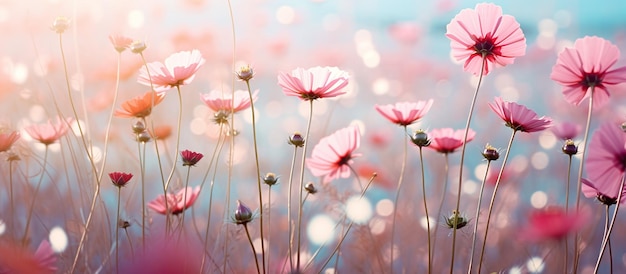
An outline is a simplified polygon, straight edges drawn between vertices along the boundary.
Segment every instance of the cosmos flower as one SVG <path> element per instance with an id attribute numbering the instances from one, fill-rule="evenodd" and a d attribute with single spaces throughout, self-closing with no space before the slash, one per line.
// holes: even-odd
<path id="1" fill-rule="evenodd" d="M 611 69 L 615 64 L 619 58 L 620 54 L 619 48 L 603 38 L 586 36 L 575 41 L 574 48 L 565 48 L 559 55 L 556 64 L 552 67 L 551 79 L 563 86 L 562 91 L 567 102 L 574 105 L 579 105 L 586 97 L 593 96 L 593 102 L 595 107 L 600 107 L 608 102 L 609 94 L 609 88 L 615 85 L 626 82 L 626 67 L 622 67 Z M 590 87 L 594 87 L 592 95 Z"/>
<path id="2" fill-rule="evenodd" d="M 515 58 L 525 55 L 526 45 L 526 40 L 518 22 L 511 15 L 503 15 L 500 7 L 490 3 L 481 3 L 476 5 L 475 9 L 463 9 L 447 26 L 446 36 L 450 39 L 450 44 L 452 51 L 452 55 L 457 61 L 464 62 L 464 70 L 472 73 L 475 75 L 480 75 L 483 58 L 485 59 L 485 65 L 482 73 L 486 75 L 491 71 L 494 66 L 505 66 L 513 63 Z"/>
<path id="3" fill-rule="evenodd" d="M 122 52 L 130 46 L 133 41 L 131 38 L 121 35 L 111 35 L 110 34 L 109 39 L 113 46 L 114 46 L 115 50 L 121 53 Z"/>
<path id="4" fill-rule="evenodd" d="M 112 172 L 108 174 L 113 184 L 118 187 L 122 187 L 126 185 L 128 182 L 133 176 L 131 173 L 116 172 Z"/>
<path id="5" fill-rule="evenodd" d="M 617 190 L 620 188 L 610 189 L 601 189 L 595 185 L 597 184 L 584 178 L 581 179 L 582 184 L 581 187 L 581 191 L 585 197 L 590 198 L 595 198 L 603 204 L 608 205 L 616 204 L 619 193 L 608 193 L 611 191 Z M 622 188 L 622 194 L 620 198 L 620 204 L 624 204 L 626 201 L 626 188 Z"/>
<path id="6" fill-rule="evenodd" d="M 463 139 L 465 132 L 464 130 L 455 130 L 451 128 L 443 128 L 439 129 L 435 129 L 430 131 L 428 135 L 430 142 L 429 148 L 433 149 L 441 153 L 450 153 L 454 152 L 463 145 Z M 476 134 L 473 130 L 470 129 L 467 138 L 467 142 L 472 141 Z"/>
<path id="7" fill-rule="evenodd" d="M 584 225 L 589 223 L 590 213 L 587 208 L 582 207 L 579 211 L 571 210 L 567 213 L 564 208 L 557 206 L 549 206 L 542 209 L 533 210 L 528 217 L 528 223 L 522 230 L 522 237 L 525 239 L 538 242 L 548 240 L 560 240 L 572 233 L 584 227 Z"/>
<path id="8" fill-rule="evenodd" d="M 619 125 L 612 123 L 605 123 L 598 128 L 594 133 L 588 145 L 587 157 L 585 161 L 585 167 L 588 180 L 592 182 L 595 188 L 605 195 L 617 198 L 619 191 L 619 187 L 626 170 L 626 133 L 622 131 Z"/>
<path id="9" fill-rule="evenodd" d="M 580 125 L 569 122 L 560 122 L 562 123 L 557 123 L 552 126 L 551 130 L 556 137 L 562 140 L 574 139 L 577 135 L 581 132 L 582 128 Z"/>
<path id="10" fill-rule="evenodd" d="M 24 128 L 27 133 L 34 139 L 45 145 L 49 145 L 55 142 L 59 139 L 66 134 L 69 129 L 69 124 L 74 120 L 68 117 L 66 121 L 64 121 L 58 116 L 54 125 L 50 120 L 45 124 L 41 124 L 31 125 Z"/>
<path id="11" fill-rule="evenodd" d="M 144 94 L 130 99 L 126 101 L 121 104 L 121 109 L 115 110 L 114 115 L 118 117 L 127 118 L 142 118 L 147 116 L 151 114 L 152 107 L 157 105 L 161 103 L 165 97 L 165 93 L 160 93 L 149 91 Z"/>
<path id="12" fill-rule="evenodd" d="M 156 62 L 148 63 L 147 66 L 150 72 L 150 77 L 147 70 L 141 68 L 138 80 L 139 83 L 147 86 L 151 86 L 151 79 L 156 92 L 165 91 L 181 85 L 187 85 L 191 83 L 200 67 L 205 63 L 205 60 L 197 49 L 192 51 L 183 51 L 175 53 L 166 58 L 164 63 Z"/>
<path id="13" fill-rule="evenodd" d="M 12 131 L 10 132 L 6 132 L 0 133 L 0 152 L 4 152 L 9 150 L 12 146 L 20 137 L 20 133 L 16 131 Z"/>
<path id="14" fill-rule="evenodd" d="M 247 91 L 243 90 L 238 90 L 234 91 L 234 94 L 226 93 L 217 90 L 213 90 L 207 94 L 201 94 L 201 100 L 213 111 L 217 113 L 221 111 L 227 113 L 236 113 L 243 110 L 249 108 L 251 104 L 250 100 L 250 96 Z M 254 101 L 256 101 L 259 90 L 255 90 L 252 95 Z"/>
<path id="15" fill-rule="evenodd" d="M 409 102 L 400 102 L 393 105 L 375 105 L 375 109 L 382 115 L 390 121 L 401 126 L 406 126 L 412 124 L 423 117 L 430 109 L 434 100 L 431 99 L 427 101 Z"/>
<path id="16" fill-rule="evenodd" d="M 552 120 L 544 116 L 540 117 L 533 111 L 522 105 L 512 102 L 504 102 L 501 97 L 496 97 L 494 103 L 489 103 L 489 105 L 494 112 L 507 124 L 505 125 L 516 131 L 529 132 L 534 132 L 541 131 L 548 128 L 552 125 Z"/>
<path id="17" fill-rule="evenodd" d="M 183 166 L 194 166 L 203 158 L 203 154 L 195 152 L 189 150 L 185 150 L 180 152 L 183 163 Z"/>
<path id="18" fill-rule="evenodd" d="M 315 67 L 307 69 L 297 68 L 289 74 L 280 71 L 278 78 L 278 83 L 282 88 L 284 93 L 289 96 L 296 96 L 305 101 L 316 100 L 314 99 L 335 97 L 345 93 L 342 89 L 347 86 L 349 77 L 347 73 L 335 67 Z"/>
<path id="19" fill-rule="evenodd" d="M 351 175 L 349 165 L 353 163 L 353 158 L 361 155 L 353 152 L 360 147 L 360 133 L 358 128 L 354 126 L 350 126 L 339 130 L 332 134 L 321 139 L 319 143 L 313 149 L 311 158 L 307 159 L 307 167 L 314 176 L 324 176 L 324 182 L 329 182 L 334 179 L 339 178 L 347 178 Z"/>
<path id="20" fill-rule="evenodd" d="M 39 267 L 44 270 L 48 273 L 53 273 L 57 271 L 56 263 L 57 259 L 51 245 L 47 240 L 43 240 L 38 247 L 34 254 L 34 257 Z"/>
<path id="21" fill-rule="evenodd" d="M 167 195 L 167 207 L 169 207 L 169 213 L 176 215 L 182 213 L 186 209 L 192 206 L 197 198 L 200 191 L 200 187 L 196 186 L 195 188 L 188 187 L 180 190 L 175 194 L 169 193 Z M 164 215 L 168 213 L 166 206 L 165 197 L 162 193 L 154 200 L 148 203 L 148 207 L 156 212 Z"/>

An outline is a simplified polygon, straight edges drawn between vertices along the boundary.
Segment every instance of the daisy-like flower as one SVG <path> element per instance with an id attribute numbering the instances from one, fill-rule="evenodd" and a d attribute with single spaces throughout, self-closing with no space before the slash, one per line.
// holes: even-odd
<path id="1" fill-rule="evenodd" d="M 577 211 L 572 211 L 566 212 L 565 209 L 558 206 L 550 206 L 545 208 L 532 211 L 529 215 L 527 224 L 522 230 L 522 237 L 531 241 L 560 240 L 572 233 L 584 227 L 589 221 L 590 213 L 587 208 L 584 207 Z"/>
<path id="2" fill-rule="evenodd" d="M 59 139 L 66 134 L 69 129 L 69 124 L 74 120 L 68 117 L 66 121 L 64 121 L 58 116 L 54 124 L 50 120 L 45 124 L 41 124 L 31 125 L 24 128 L 27 133 L 34 139 L 45 145 L 49 145 L 55 142 Z"/>
<path id="3" fill-rule="evenodd" d="M 314 176 L 324 176 L 324 182 L 329 182 L 334 179 L 339 178 L 347 178 L 351 175 L 349 165 L 353 163 L 353 158 L 361 155 L 353 152 L 360 147 L 360 133 L 358 128 L 354 126 L 350 126 L 339 130 L 332 134 L 321 139 L 319 143 L 314 147 L 311 158 L 307 159 L 307 167 Z"/>
<path id="4" fill-rule="evenodd" d="M 591 37 L 587 36 L 575 41 L 574 48 L 566 48 L 559 55 L 556 64 L 552 67 L 551 79 L 563 86 L 562 91 L 567 102 L 574 105 L 579 105 L 586 97 L 593 96 L 593 100 L 594 106 L 600 107 L 608 102 L 609 94 L 609 88 L 615 85 L 626 82 L 626 67 L 611 69 L 619 58 L 620 52 L 618 48 L 605 39 L 593 36 Z M 591 91 L 590 87 L 593 87 L 593 95 Z"/>
<path id="5" fill-rule="evenodd" d="M 142 118 L 147 116 L 151 114 L 152 107 L 157 105 L 161 103 L 165 97 L 165 93 L 149 91 L 144 94 L 130 99 L 126 101 L 121 104 L 121 109 L 115 110 L 114 115 L 118 117 L 127 118 Z"/>
<path id="6" fill-rule="evenodd" d="M 51 245 L 47 240 L 43 240 L 38 247 L 34 254 L 34 257 L 38 265 L 41 269 L 46 271 L 46 273 L 55 273 L 57 270 L 56 263 L 57 259 Z"/>
<path id="7" fill-rule="evenodd" d="M 564 141 L 566 140 L 573 139 L 581 132 L 582 128 L 580 125 L 569 122 L 560 122 L 562 123 L 557 123 L 552 126 L 551 130 L 556 137 Z"/>
<path id="8" fill-rule="evenodd" d="M 108 174 L 113 184 L 118 187 L 122 187 L 126 185 L 133 176 L 131 173 L 116 172 L 112 172 Z"/>
<path id="9" fill-rule="evenodd" d="M 19 132 L 15 131 L 10 131 L 12 132 L 6 132 L 0 133 L 0 152 L 4 152 L 9 150 L 12 146 L 20 137 L 20 136 Z"/>
<path id="10" fill-rule="evenodd" d="M 296 96 L 305 101 L 315 100 L 321 98 L 329 98 L 344 94 L 343 88 L 348 85 L 348 73 L 335 67 L 314 67 L 308 69 L 298 68 L 289 73 L 280 72 L 278 76 L 278 83 L 282 88 L 285 95 L 292 96 Z"/>
<path id="11" fill-rule="evenodd" d="M 507 124 L 505 125 L 516 131 L 529 132 L 534 132 L 541 131 L 548 128 L 552 125 L 552 120 L 544 116 L 540 117 L 533 111 L 522 105 L 512 102 L 504 102 L 501 97 L 496 97 L 493 103 L 489 103 L 490 108 Z"/>
<path id="12" fill-rule="evenodd" d="M 248 91 L 241 90 L 237 90 L 232 94 L 225 94 L 223 91 L 214 90 L 206 94 L 201 94 L 201 99 L 212 111 L 216 112 L 224 112 L 228 114 L 232 113 L 236 113 L 240 111 L 244 110 L 250 107 L 251 103 L 250 98 Z M 254 101 L 256 101 L 259 90 L 255 90 L 252 95 Z"/>
<path id="13" fill-rule="evenodd" d="M 460 130 L 455 130 L 451 128 L 443 128 L 439 129 L 435 129 L 429 132 L 428 136 L 430 143 L 428 147 L 437 151 L 441 153 L 452 153 L 463 146 L 463 138 L 466 131 L 459 129 Z M 476 134 L 473 130 L 470 129 L 467 136 L 467 143 L 473 140 Z"/>
<path id="14" fill-rule="evenodd" d="M 176 215 L 180 214 L 186 209 L 192 206 L 197 198 L 200 191 L 200 187 L 196 186 L 195 188 L 189 187 L 179 190 L 176 194 L 168 193 L 167 196 L 167 205 L 169 208 L 169 213 Z M 164 215 L 168 213 L 166 206 L 165 197 L 162 193 L 154 200 L 148 203 L 148 207 L 156 212 Z"/>
<path id="15" fill-rule="evenodd" d="M 619 188 L 622 179 L 626 171 L 626 133 L 622 131 L 619 125 L 612 123 L 605 123 L 595 131 L 588 146 L 587 158 L 585 161 L 585 166 L 587 174 L 587 178 L 594 183 L 595 188 L 607 196 L 616 197 L 619 192 Z"/>
<path id="16" fill-rule="evenodd" d="M 494 66 L 505 66 L 513 63 L 515 58 L 524 55 L 526 50 L 526 41 L 519 24 L 513 16 L 502 14 L 501 7 L 490 3 L 481 3 L 476 5 L 475 9 L 463 9 L 447 26 L 446 36 L 450 39 L 450 45 L 452 50 L 451 54 L 457 61 L 464 62 L 464 70 L 477 75 L 481 74 L 482 63 L 485 62 L 484 68 L 482 74 L 486 75 L 491 71 Z"/>
<path id="17" fill-rule="evenodd" d="M 409 102 L 399 102 L 394 105 L 375 105 L 375 109 L 382 115 L 390 121 L 401 126 L 406 126 L 412 124 L 423 117 L 430 109 L 434 100 L 431 99 L 427 101 Z"/>
<path id="18" fill-rule="evenodd" d="M 188 150 L 183 150 L 185 151 L 181 151 L 181 157 L 183 162 L 183 166 L 194 166 L 203 158 L 203 154 L 195 152 Z"/>
<path id="19" fill-rule="evenodd" d="M 166 58 L 164 63 L 158 62 L 153 62 L 147 64 L 155 91 L 165 91 L 178 86 L 190 84 L 193 80 L 197 71 L 199 70 L 200 66 L 204 64 L 205 60 L 201 55 L 200 51 L 196 50 L 190 51 L 183 51 L 173 54 Z M 140 72 L 138 79 L 139 83 L 147 86 L 151 86 L 150 78 L 145 67 Z"/>
<path id="20" fill-rule="evenodd" d="M 122 52 L 130 46 L 133 41 L 131 38 L 121 35 L 111 35 L 110 34 L 109 39 L 113 46 L 114 46 L 115 50 L 121 53 Z"/>
<path id="21" fill-rule="evenodd" d="M 617 190 L 620 188 L 610 189 L 602 189 L 598 187 L 596 183 L 584 178 L 581 179 L 582 184 L 581 187 L 581 191 L 585 197 L 590 198 L 596 198 L 600 202 L 605 205 L 611 205 L 616 204 L 619 193 L 608 193 L 611 191 Z M 620 204 L 624 204 L 626 201 L 626 188 L 622 188 L 622 194 L 620 198 Z"/>

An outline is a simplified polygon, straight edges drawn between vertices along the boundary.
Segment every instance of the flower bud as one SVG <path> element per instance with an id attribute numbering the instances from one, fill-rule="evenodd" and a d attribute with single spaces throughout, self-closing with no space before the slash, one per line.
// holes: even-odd
<path id="1" fill-rule="evenodd" d="M 279 177 L 277 176 L 273 173 L 269 172 L 262 178 L 265 184 L 269 185 L 267 186 L 272 186 L 276 184 L 277 184 Z"/>
<path id="2" fill-rule="evenodd" d="M 453 211 L 450 217 L 446 218 L 446 224 L 448 228 L 453 229 L 456 227 L 456 229 L 460 229 L 466 226 L 469 222 L 469 220 L 465 217 L 460 215 L 457 211 Z"/>
<path id="3" fill-rule="evenodd" d="M 238 78 L 242 81 L 248 82 L 250 80 L 254 77 L 254 72 L 252 68 L 248 65 L 241 67 L 239 71 L 236 72 Z"/>
<path id="4" fill-rule="evenodd" d="M 151 139 L 151 137 L 148 131 L 144 130 L 144 131 L 136 135 L 137 141 L 143 143 L 149 142 Z"/>
<path id="5" fill-rule="evenodd" d="M 124 229 L 125 229 L 131 226 L 131 223 L 125 220 L 121 219 L 119 219 L 118 222 L 118 227 Z"/>
<path id="6" fill-rule="evenodd" d="M 577 154 L 578 150 L 578 148 L 575 144 L 571 139 L 569 139 L 565 141 L 565 143 L 562 148 L 563 153 L 567 155 L 573 155 Z"/>
<path id="7" fill-rule="evenodd" d="M 228 124 L 229 112 L 222 110 L 219 111 L 215 113 L 214 112 L 214 116 L 213 121 L 217 124 Z"/>
<path id="8" fill-rule="evenodd" d="M 304 188 L 309 194 L 316 194 L 318 191 L 314 185 L 312 185 L 314 184 L 310 182 L 306 184 Z"/>
<path id="9" fill-rule="evenodd" d="M 61 34 L 66 31 L 69 27 L 70 23 L 70 20 L 67 18 L 62 16 L 58 16 L 54 21 L 51 27 L 51 29 L 55 31 L 57 33 Z"/>
<path id="10" fill-rule="evenodd" d="M 430 145 L 430 141 L 426 132 L 422 130 L 416 130 L 414 134 L 411 137 L 411 141 L 416 145 L 420 147 L 425 147 Z"/>
<path id="11" fill-rule="evenodd" d="M 608 196 L 604 195 L 600 193 L 597 193 L 596 198 L 603 204 L 609 206 L 617 203 L 617 198 L 612 198 Z"/>
<path id="12" fill-rule="evenodd" d="M 244 224 L 244 225 L 252 221 L 253 219 L 253 214 L 251 210 L 244 204 L 241 201 L 237 200 L 237 208 L 236 208 L 233 220 L 236 224 Z"/>
<path id="13" fill-rule="evenodd" d="M 132 126 L 132 129 L 135 134 L 139 134 L 146 130 L 146 128 L 144 124 L 141 120 L 137 120 Z"/>
<path id="14" fill-rule="evenodd" d="M 485 147 L 485 148 L 482 153 L 483 156 L 486 160 L 491 161 L 497 160 L 499 157 L 499 151 L 490 145 L 488 143 Z"/>
<path id="15" fill-rule="evenodd" d="M 147 48 L 147 45 L 142 41 L 133 41 L 129 46 L 129 48 L 133 53 L 140 54 Z"/>
<path id="16" fill-rule="evenodd" d="M 305 143 L 305 141 L 301 134 L 297 132 L 295 133 L 289 137 L 289 143 L 297 147 L 303 147 Z"/>

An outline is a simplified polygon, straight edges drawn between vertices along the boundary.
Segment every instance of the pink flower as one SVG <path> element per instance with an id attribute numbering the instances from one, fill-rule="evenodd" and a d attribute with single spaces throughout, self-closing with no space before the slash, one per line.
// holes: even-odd
<path id="1" fill-rule="evenodd" d="M 578 211 L 570 210 L 570 212 L 566 213 L 565 209 L 558 206 L 552 206 L 532 211 L 529 215 L 527 225 L 523 230 L 522 237 L 531 241 L 560 240 L 569 234 L 581 229 L 588 221 L 590 214 L 589 210 L 585 208 L 582 208 Z"/>
<path id="2" fill-rule="evenodd" d="M 475 75 L 480 75 L 483 58 L 486 59 L 483 74 L 486 75 L 490 72 L 493 66 L 505 66 L 513 63 L 515 57 L 524 56 L 526 48 L 526 40 L 518 22 L 511 15 L 502 15 L 501 7 L 490 3 L 482 3 L 476 5 L 475 9 L 463 9 L 447 26 L 447 30 L 446 35 L 449 39 L 453 57 L 458 61 L 464 61 L 464 70 L 472 73 Z"/>
<path id="3" fill-rule="evenodd" d="M 165 97 L 165 93 L 160 93 L 149 91 L 142 95 L 132 98 L 126 101 L 121 104 L 121 109 L 115 110 L 114 115 L 118 117 L 127 118 L 142 118 L 147 116 L 151 114 L 152 107 L 157 105 L 161 103 Z"/>
<path id="4" fill-rule="evenodd" d="M 150 72 L 151 79 L 155 89 L 155 91 L 164 91 L 182 85 L 187 85 L 191 83 L 200 67 L 206 62 L 197 49 L 192 51 L 182 51 L 171 55 L 166 59 L 164 63 L 156 62 L 148 63 L 147 66 Z M 146 69 L 141 69 L 138 79 L 139 83 L 147 86 L 151 86 L 150 78 Z"/>
<path id="5" fill-rule="evenodd" d="M 609 95 L 608 88 L 621 83 L 626 82 L 626 67 L 622 67 L 610 70 L 612 66 L 616 63 L 620 55 L 619 49 L 608 41 L 598 37 L 591 37 L 587 36 L 575 41 L 574 48 L 566 48 L 559 55 L 556 64 L 552 67 L 551 79 L 555 81 L 563 86 L 563 93 L 567 102 L 574 105 L 579 105 L 586 97 L 593 96 L 593 101 L 595 106 L 599 107 L 608 102 Z M 591 94 L 590 87 L 593 87 L 593 94 Z"/>
<path id="6" fill-rule="evenodd" d="M 64 135 L 65 135 L 69 128 L 68 124 L 74 120 L 68 117 L 66 121 L 64 121 L 59 117 L 56 118 L 56 124 L 52 124 L 52 121 L 49 120 L 46 124 L 31 125 L 26 127 L 25 131 L 34 139 L 45 145 L 49 145 L 55 142 L 59 139 Z"/>
<path id="7" fill-rule="evenodd" d="M 108 174 L 113 184 L 118 187 L 122 187 L 126 185 L 128 182 L 133 176 L 131 173 L 115 172 L 113 172 Z"/>
<path id="8" fill-rule="evenodd" d="M 48 273 L 53 273 L 57 271 L 56 262 L 57 259 L 51 245 L 47 240 L 43 240 L 40 244 L 35 252 L 34 257 L 38 265 L 44 270 Z"/>
<path id="9" fill-rule="evenodd" d="M 156 199 L 148 203 L 148 207 L 159 213 L 164 215 L 168 213 L 168 207 L 170 213 L 176 215 L 182 213 L 186 209 L 192 206 L 197 198 L 199 194 L 200 190 L 199 186 L 194 188 L 188 187 L 180 190 L 175 194 L 167 193 L 167 209 L 166 207 L 166 203 L 164 194 L 159 195 Z"/>
<path id="10" fill-rule="evenodd" d="M 122 35 L 110 35 L 109 38 L 110 41 L 116 50 L 117 51 L 121 53 L 122 52 L 126 49 L 129 48 L 130 44 L 134 41 L 130 38 Z"/>
<path id="11" fill-rule="evenodd" d="M 352 159 L 361 155 L 353 152 L 360 147 L 360 133 L 358 128 L 354 126 L 350 126 L 339 130 L 332 134 L 321 139 L 319 143 L 313 149 L 311 158 L 307 159 L 307 167 L 314 176 L 324 176 L 324 182 L 329 182 L 334 179 L 339 178 L 347 178 L 351 175 L 349 165 L 353 163 Z"/>
<path id="12" fill-rule="evenodd" d="M 608 196 L 616 198 L 619 191 L 619 187 L 626 170 L 626 133 L 621 130 L 620 126 L 612 123 L 606 123 L 597 129 L 592 137 L 588 146 L 587 158 L 585 164 L 587 177 L 598 191 Z"/>
<path id="13" fill-rule="evenodd" d="M 595 198 L 603 204 L 608 205 L 616 204 L 619 193 L 607 193 L 613 189 L 606 190 L 601 189 L 595 185 L 597 184 L 584 178 L 581 179 L 582 184 L 581 187 L 581 191 L 585 197 L 590 198 Z M 626 187 L 622 189 L 622 194 L 620 198 L 620 204 L 624 204 L 626 201 Z M 613 190 L 618 190 L 619 188 Z"/>
<path id="14" fill-rule="evenodd" d="M 297 68 L 289 74 L 280 71 L 278 78 L 278 83 L 282 88 L 284 93 L 289 96 L 297 96 L 306 101 L 322 98 L 336 97 L 345 93 L 342 89 L 347 86 L 349 77 L 347 73 L 335 67 L 314 67 L 307 69 Z"/>
<path id="15" fill-rule="evenodd" d="M 496 97 L 494 103 L 489 103 L 489 105 L 494 112 L 507 124 L 505 125 L 516 131 L 529 132 L 534 132 L 541 131 L 548 128 L 552 125 L 552 120 L 544 116 L 540 117 L 533 111 L 522 105 L 512 102 L 504 102 L 500 97 Z"/>
<path id="16" fill-rule="evenodd" d="M 0 133 L 0 152 L 4 152 L 9 150 L 16 141 L 20 138 L 20 134 L 16 131 L 13 131 L 9 133 L 6 132 Z"/>
<path id="17" fill-rule="evenodd" d="M 217 113 L 221 111 L 228 113 L 234 112 L 235 113 L 249 108 L 251 104 L 250 100 L 250 96 L 247 91 L 241 90 L 237 90 L 232 94 L 225 94 L 223 91 L 214 90 L 207 94 L 201 94 L 201 100 L 213 111 Z M 252 95 L 254 101 L 256 101 L 259 90 L 255 90 Z"/>
<path id="18" fill-rule="evenodd" d="M 441 153 L 450 153 L 454 152 L 463 145 L 463 138 L 466 131 L 461 129 L 456 131 L 451 128 L 443 128 L 441 129 L 435 129 L 429 132 L 428 136 L 430 140 L 430 144 L 428 147 L 437 151 Z M 473 130 L 470 129 L 467 138 L 467 142 L 472 141 L 476 134 Z"/>
<path id="19" fill-rule="evenodd" d="M 563 123 L 558 123 L 552 126 L 551 129 L 555 136 L 562 140 L 574 139 L 580 132 L 582 128 L 580 125 L 569 122 L 561 122 Z"/>
<path id="20" fill-rule="evenodd" d="M 375 105 L 375 109 L 382 115 L 393 123 L 403 126 L 406 126 L 412 124 L 423 117 L 430 109 L 434 100 L 431 99 L 427 101 L 409 102 L 400 102 L 393 105 Z"/>
<path id="21" fill-rule="evenodd" d="M 183 150 L 185 151 L 181 151 L 181 157 L 183 162 L 183 166 L 194 166 L 203 158 L 203 154 L 195 152 L 188 150 Z"/>

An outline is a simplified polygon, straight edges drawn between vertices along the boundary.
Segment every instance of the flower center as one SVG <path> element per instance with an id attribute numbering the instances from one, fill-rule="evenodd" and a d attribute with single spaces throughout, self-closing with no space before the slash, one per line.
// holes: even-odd
<path id="1" fill-rule="evenodd" d="M 491 54 L 493 51 L 495 46 L 492 40 L 488 38 L 484 38 L 476 42 L 474 46 L 474 50 L 478 53 L 485 55 Z"/>
<path id="2" fill-rule="evenodd" d="M 591 73 L 585 75 L 582 81 L 582 84 L 587 87 L 595 86 L 599 86 L 601 84 L 602 80 L 602 79 L 601 75 L 595 73 Z"/>
<path id="3" fill-rule="evenodd" d="M 337 161 L 338 166 L 340 166 L 347 165 L 351 158 L 351 155 L 349 154 L 342 156 L 338 162 Z"/>

